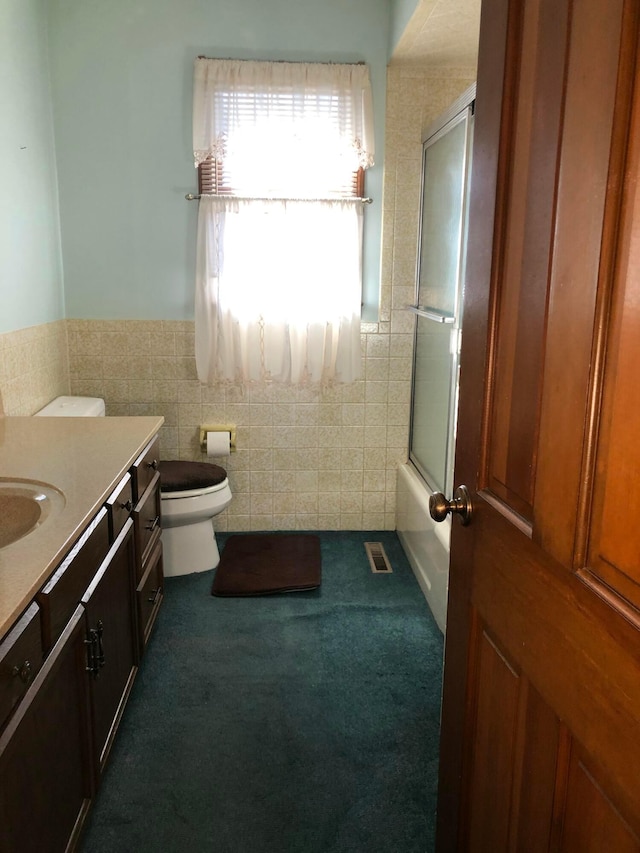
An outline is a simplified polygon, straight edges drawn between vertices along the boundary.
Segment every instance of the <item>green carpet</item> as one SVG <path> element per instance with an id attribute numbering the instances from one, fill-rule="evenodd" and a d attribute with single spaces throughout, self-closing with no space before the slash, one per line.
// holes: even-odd
<path id="1" fill-rule="evenodd" d="M 166 579 L 166 597 L 153 637 L 135 683 L 98 797 L 92 808 L 79 849 L 85 853 L 343 853 L 423 853 L 433 850 L 443 641 L 396 536 L 389 532 L 321 532 L 322 588 L 308 592 L 258 598 L 217 598 L 210 595 L 213 572 Z M 362 543 L 382 541 L 395 573 L 372 575 Z"/>

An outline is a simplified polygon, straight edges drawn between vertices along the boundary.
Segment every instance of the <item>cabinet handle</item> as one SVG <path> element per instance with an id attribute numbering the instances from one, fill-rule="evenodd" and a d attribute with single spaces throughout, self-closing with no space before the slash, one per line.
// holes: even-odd
<path id="1" fill-rule="evenodd" d="M 98 675 L 97 653 L 96 648 L 97 638 L 95 629 L 89 629 L 88 639 L 83 640 L 88 647 L 87 652 L 87 665 L 84 669 L 95 677 Z"/>
<path id="2" fill-rule="evenodd" d="M 152 469 L 156 471 L 158 470 L 159 465 L 158 460 L 154 459 L 151 462 L 147 463 L 147 466 Z"/>
<path id="3" fill-rule="evenodd" d="M 14 666 L 12 669 L 12 676 L 19 677 L 24 684 L 28 684 L 32 677 L 31 665 L 29 660 L 25 660 L 20 666 Z"/>
<path id="4" fill-rule="evenodd" d="M 83 641 L 88 647 L 86 671 L 91 673 L 94 677 L 98 677 L 100 669 L 104 666 L 105 662 L 104 650 L 102 641 L 103 629 L 103 622 L 99 620 L 96 627 L 89 630 L 89 637 Z"/>
<path id="5" fill-rule="evenodd" d="M 98 669 L 102 668 L 105 664 L 105 658 L 103 644 L 102 640 L 103 634 L 103 624 L 101 620 L 98 620 L 96 629 L 97 645 L 97 659 Z"/>
<path id="6" fill-rule="evenodd" d="M 150 603 L 155 604 L 157 600 L 162 594 L 162 587 L 158 587 L 157 589 L 153 589 L 149 592 L 151 592 L 151 596 L 146 600 Z"/>
<path id="7" fill-rule="evenodd" d="M 126 512 L 131 512 L 133 508 L 132 500 L 128 500 L 124 503 L 120 504 L 121 509 L 124 509 L 128 511 Z"/>
<path id="8" fill-rule="evenodd" d="M 150 524 L 146 525 L 146 529 L 150 531 L 152 531 L 156 529 L 156 528 L 160 523 L 160 517 L 158 514 L 153 520 Z"/>

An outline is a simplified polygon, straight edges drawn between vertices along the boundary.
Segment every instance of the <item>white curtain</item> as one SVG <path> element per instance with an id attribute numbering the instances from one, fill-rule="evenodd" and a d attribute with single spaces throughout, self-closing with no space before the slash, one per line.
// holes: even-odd
<path id="1" fill-rule="evenodd" d="M 346 201 L 251 200 L 202 197 L 199 211 L 196 286 L 196 360 L 199 379 L 207 383 L 225 379 L 243 382 L 269 380 L 299 384 L 330 381 L 351 382 L 360 376 L 361 241 L 362 209 L 358 202 Z M 285 246 L 280 238 L 286 233 Z"/>
<path id="2" fill-rule="evenodd" d="M 366 66 L 250 62 L 200 59 L 196 61 L 194 97 L 194 157 L 197 164 L 210 155 L 221 161 L 230 195 L 201 197 L 198 224 L 196 289 L 196 359 L 199 380 L 208 383 L 223 380 L 242 382 L 275 381 L 295 384 L 355 381 L 361 375 L 360 332 L 363 209 L 360 201 L 342 199 L 356 169 L 373 163 L 370 83 Z"/>

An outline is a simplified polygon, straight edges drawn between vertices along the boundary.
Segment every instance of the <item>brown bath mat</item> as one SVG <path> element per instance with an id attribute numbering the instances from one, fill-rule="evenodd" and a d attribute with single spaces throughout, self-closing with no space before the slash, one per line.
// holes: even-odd
<path id="1" fill-rule="evenodd" d="M 229 537 L 225 544 L 213 583 L 212 594 L 218 596 L 249 596 L 311 590 L 321 586 L 321 554 L 319 537 L 311 534 L 237 534 Z"/>

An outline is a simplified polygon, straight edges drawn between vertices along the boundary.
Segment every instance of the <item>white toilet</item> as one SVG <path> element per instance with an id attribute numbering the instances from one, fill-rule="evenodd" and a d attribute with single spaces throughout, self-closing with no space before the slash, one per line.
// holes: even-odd
<path id="1" fill-rule="evenodd" d="M 161 483 L 161 509 L 164 576 L 174 576 L 204 571 L 217 567 L 220 557 L 213 527 L 213 518 L 230 504 L 232 497 L 226 471 L 220 466 L 208 463 L 180 461 L 160 461 Z M 60 417 L 92 417 L 105 415 L 105 404 L 101 398 L 62 396 L 56 398 L 35 414 L 39 416 Z"/>
<path id="2" fill-rule="evenodd" d="M 161 478 L 161 510 L 164 570 L 165 577 L 205 571 L 217 567 L 220 558 L 212 520 L 231 503 L 232 495 L 225 469 L 215 464 L 183 461 L 161 461 L 159 467 Z"/>

